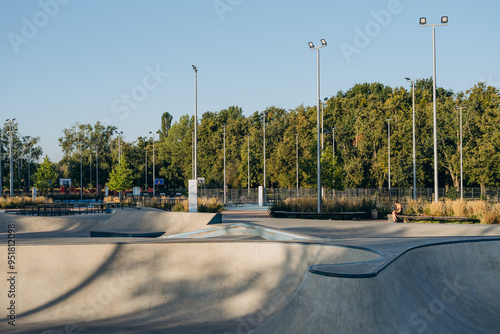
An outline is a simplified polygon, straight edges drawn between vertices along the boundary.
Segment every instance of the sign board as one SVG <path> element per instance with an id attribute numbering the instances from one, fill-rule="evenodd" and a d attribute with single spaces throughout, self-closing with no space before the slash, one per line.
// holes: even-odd
<path id="1" fill-rule="evenodd" d="M 133 196 L 140 196 L 141 192 L 141 188 L 139 187 L 133 187 Z"/>
<path id="2" fill-rule="evenodd" d="M 32 189 L 32 199 L 35 200 L 37 196 L 37 189 L 38 188 L 34 187 Z"/>
<path id="3" fill-rule="evenodd" d="M 188 198 L 189 202 L 189 212 L 197 212 L 197 191 L 198 187 L 197 184 L 197 180 L 188 180 L 188 188 L 189 194 Z"/>
<path id="4" fill-rule="evenodd" d="M 108 192 L 108 186 L 105 186 L 105 195 L 107 198 L 108 195 L 109 190 Z"/>
<path id="5" fill-rule="evenodd" d="M 164 185 L 164 179 L 155 179 L 155 185 Z"/>
<path id="6" fill-rule="evenodd" d="M 201 178 L 197 178 L 198 182 L 198 184 L 205 184 L 205 178 L 203 177 L 199 177 Z"/>
<path id="7" fill-rule="evenodd" d="M 59 181 L 59 185 L 62 186 L 70 186 L 71 184 L 71 179 L 69 178 L 60 178 Z"/>

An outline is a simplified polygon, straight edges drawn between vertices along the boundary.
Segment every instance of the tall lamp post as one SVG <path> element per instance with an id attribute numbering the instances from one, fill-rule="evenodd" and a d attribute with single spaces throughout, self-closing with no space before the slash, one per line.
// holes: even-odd
<path id="1" fill-rule="evenodd" d="M 99 177 L 98 170 L 98 148 L 96 145 L 96 195 L 98 199 L 99 193 L 100 195 L 99 188 L 99 180 L 98 175 Z"/>
<path id="2" fill-rule="evenodd" d="M 10 156 L 10 187 L 9 185 L 10 191 L 10 197 L 11 197 L 15 196 L 13 194 L 13 145 L 12 128 L 12 124 L 16 119 L 14 118 L 10 120 L 8 119 L 7 118 L 6 122 L 9 123 L 9 136 Z"/>
<path id="3" fill-rule="evenodd" d="M 247 136 L 247 177 L 248 195 L 248 200 L 250 197 L 250 141 L 250 136 Z"/>
<path id="4" fill-rule="evenodd" d="M 315 47 L 313 43 L 311 42 L 308 43 L 310 50 L 317 49 L 317 97 L 316 101 L 317 105 L 317 212 L 320 213 L 321 211 L 321 171 L 320 148 L 320 102 L 321 104 L 320 97 L 320 76 L 319 49 L 328 45 L 325 39 L 321 39 L 321 46 Z"/>
<path id="5" fill-rule="evenodd" d="M 119 148 L 118 152 L 119 160 L 120 162 L 121 158 L 121 136 L 123 133 L 123 131 L 115 131 L 116 134 L 118 134 Z"/>
<path id="6" fill-rule="evenodd" d="M 226 124 L 224 124 L 223 127 L 223 142 L 224 160 L 224 164 L 223 168 L 224 176 L 224 180 L 223 184 L 224 188 L 224 196 L 223 203 L 225 206 L 227 202 L 226 185 L 226 138 Z"/>
<path id="7" fill-rule="evenodd" d="M 335 160 L 335 127 L 332 127 L 332 157 L 334 163 Z"/>
<path id="8" fill-rule="evenodd" d="M 412 83 L 412 112 L 413 118 L 412 116 L 413 122 L 412 120 L 413 128 L 413 198 L 415 201 L 417 196 L 416 193 L 416 143 L 415 122 L 415 80 L 413 80 L 409 78 L 404 78 L 408 81 Z"/>
<path id="9" fill-rule="evenodd" d="M 155 189 L 156 191 L 156 187 L 155 170 L 155 132 L 151 131 L 149 133 L 153 135 L 153 196 L 157 195 L 156 194 Z"/>
<path id="10" fill-rule="evenodd" d="M 328 99 L 326 96 L 324 99 L 324 101 L 326 101 L 321 103 L 322 110 L 321 115 L 321 148 L 323 152 L 324 146 L 324 105 L 325 103 Z"/>
<path id="11" fill-rule="evenodd" d="M 463 107 L 459 107 L 456 109 L 459 109 L 460 113 L 460 197 L 462 201 L 463 199 L 463 144 L 462 125 L 462 111 Z"/>
<path id="12" fill-rule="evenodd" d="M 419 21 L 421 27 L 432 27 L 433 45 L 433 130 L 434 152 L 434 194 L 435 202 L 438 202 L 439 198 L 438 189 L 438 163 L 437 140 L 437 122 L 436 99 L 436 62 L 435 39 L 435 26 L 443 26 L 448 24 L 448 16 L 441 16 L 441 24 L 426 24 L 426 17 L 421 17 Z"/>
<path id="13" fill-rule="evenodd" d="M 388 122 L 388 183 L 389 193 L 391 189 L 391 174 L 390 155 L 390 124 L 391 118 L 385 120 Z"/>
<path id="14" fill-rule="evenodd" d="M 297 193 L 297 197 L 299 197 L 299 177 L 298 160 L 298 133 L 296 133 L 296 183 Z"/>
<path id="15" fill-rule="evenodd" d="M 263 126 L 263 189 L 264 205 L 268 204 L 267 203 L 266 190 L 266 142 L 265 127 L 266 129 L 265 118 L 266 117 L 265 113 L 262 114 Z"/>
<path id="16" fill-rule="evenodd" d="M 194 133 L 194 180 L 197 180 L 197 67 L 193 65 L 192 66 L 192 67 L 195 72 L 195 85 L 194 89 L 195 101 L 194 106 L 195 112 Z"/>
<path id="17" fill-rule="evenodd" d="M 83 155 L 82 144 L 80 141 L 80 199 L 83 199 L 83 166 L 82 157 Z"/>

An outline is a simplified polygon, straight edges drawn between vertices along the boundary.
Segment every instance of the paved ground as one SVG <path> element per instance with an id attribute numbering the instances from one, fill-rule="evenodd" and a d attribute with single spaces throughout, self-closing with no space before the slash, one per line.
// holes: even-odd
<path id="1" fill-rule="evenodd" d="M 15 274 L 8 274 L 7 260 L 0 262 L 2 282 L 15 275 L 15 297 L 9 296 L 9 287 L 1 287 L 0 308 L 5 309 L 14 301 L 16 308 L 16 327 L 9 325 L 4 313 L 0 313 L 0 332 L 27 333 L 338 333 L 499 333 L 500 327 L 496 320 L 500 311 L 498 275 L 500 271 L 500 226 L 425 224 L 396 224 L 385 221 L 328 221 L 268 218 L 266 207 L 235 207 L 222 213 L 222 224 L 248 223 L 286 231 L 311 237 L 304 241 L 273 242 L 245 237 L 179 240 L 136 238 L 88 238 L 91 230 L 131 230 L 148 232 L 161 230 L 171 235 L 208 228 L 213 215 L 169 213 L 155 210 L 119 210 L 116 214 L 66 218 L 18 217 L 0 213 L 0 247 L 7 253 L 8 224 L 16 224 L 16 253 Z"/>

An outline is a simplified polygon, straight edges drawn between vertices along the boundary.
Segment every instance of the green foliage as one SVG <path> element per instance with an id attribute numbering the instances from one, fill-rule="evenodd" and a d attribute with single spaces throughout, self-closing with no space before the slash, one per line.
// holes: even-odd
<path id="1" fill-rule="evenodd" d="M 109 190 L 114 191 L 124 191 L 132 188 L 132 172 L 127 163 L 125 157 L 122 157 L 117 165 L 113 169 L 110 175 L 108 182 L 108 186 Z"/>
<path id="2" fill-rule="evenodd" d="M 217 111 L 206 111 L 198 121 L 197 144 L 198 177 L 205 177 L 207 188 L 221 188 L 224 182 L 223 126 L 226 125 L 226 179 L 229 189 L 263 186 L 264 130 L 265 124 L 266 187 L 296 188 L 298 163 L 298 185 L 303 188 L 316 188 L 317 122 L 316 106 L 301 105 L 291 110 L 272 106 L 245 116 L 241 107 L 233 106 Z M 391 160 L 391 186 L 396 187 L 411 187 L 413 183 L 413 118 L 411 89 L 389 87 L 379 83 L 363 83 L 330 97 L 324 106 L 324 147 L 321 153 L 322 184 L 328 188 L 340 189 L 357 187 L 380 188 L 388 186 L 388 153 Z M 60 143 L 65 155 L 57 168 L 63 176 L 72 178 L 77 185 L 80 177 L 80 159 L 83 158 L 84 185 L 89 184 L 95 149 L 99 151 L 99 176 L 101 186 L 111 171 L 111 167 L 118 162 L 119 145 L 130 164 L 134 184 L 144 184 L 146 170 L 148 183 L 152 185 L 153 153 L 155 157 L 156 175 L 165 179 L 167 190 L 186 188 L 188 179 L 193 178 L 193 149 L 194 117 L 185 114 L 175 123 L 166 111 L 159 121 L 161 127 L 153 148 L 153 138 L 139 138 L 131 144 L 114 135 L 116 128 L 103 126 L 99 122 L 95 126 L 78 124 L 65 131 Z M 500 94 L 497 88 L 479 83 L 468 91 L 457 93 L 441 88 L 437 90 L 438 175 L 441 187 L 458 187 L 460 182 L 460 121 L 457 107 L 461 106 L 463 114 L 463 165 L 465 186 L 494 187 L 500 185 Z M 417 187 L 432 187 L 434 180 L 434 164 L 432 79 L 416 80 L 415 91 L 415 134 Z M 390 118 L 390 154 L 388 150 L 388 118 Z"/>
<path id="3" fill-rule="evenodd" d="M 42 192 L 46 192 L 58 185 L 57 184 L 58 174 L 56 173 L 55 168 L 53 164 L 47 156 L 45 156 L 44 160 L 37 170 L 35 174 L 35 180 L 36 178 L 35 187 Z"/>

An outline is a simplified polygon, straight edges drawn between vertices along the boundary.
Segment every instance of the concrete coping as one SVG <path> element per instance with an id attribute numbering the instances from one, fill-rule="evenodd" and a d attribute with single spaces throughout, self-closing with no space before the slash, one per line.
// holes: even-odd
<path id="1" fill-rule="evenodd" d="M 443 241 L 431 242 L 427 242 L 415 246 L 411 246 L 399 252 L 383 252 L 372 249 L 360 247 L 347 246 L 380 254 L 382 257 L 379 259 L 354 263 L 330 264 L 323 264 L 313 265 L 309 267 L 308 271 L 314 274 L 331 277 L 356 278 L 368 278 L 377 276 L 381 272 L 400 257 L 406 253 L 416 249 L 441 245 L 477 242 L 500 241 L 500 237 L 473 237 L 456 240 L 456 238 L 451 238 L 443 237 Z"/>
<path id="2" fill-rule="evenodd" d="M 196 231 L 178 234 L 162 236 L 159 238 L 169 239 L 192 238 L 211 238 L 223 236 L 259 236 L 267 240 L 274 241 L 303 240 L 309 240 L 314 239 L 308 236 L 293 233 L 260 226 L 242 223 L 237 223 L 225 226 L 219 226 L 207 229 Z"/>

